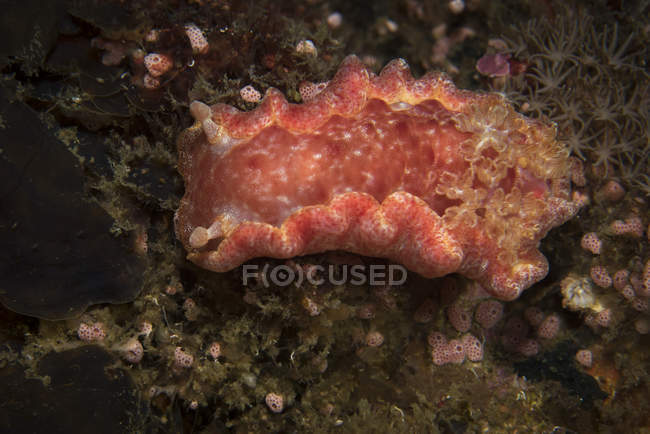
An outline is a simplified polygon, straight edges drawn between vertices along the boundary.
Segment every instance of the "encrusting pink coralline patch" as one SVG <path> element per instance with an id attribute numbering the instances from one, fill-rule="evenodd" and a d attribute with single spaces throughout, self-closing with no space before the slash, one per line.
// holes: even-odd
<path id="1" fill-rule="evenodd" d="M 189 252 L 188 258 L 200 266 L 218 272 L 227 271 L 254 257 L 286 258 L 330 250 L 343 250 L 368 256 L 389 258 L 424 276 L 435 277 L 455 272 L 477 280 L 491 295 L 506 300 L 517 298 L 520 292 L 545 276 L 549 264 L 537 248 L 540 240 L 551 229 L 575 215 L 579 206 L 571 201 L 568 150 L 555 140 L 556 128 L 518 114 L 502 95 L 476 93 L 457 89 L 443 73 L 432 73 L 414 80 L 404 60 L 391 61 L 378 76 L 368 71 L 355 56 L 347 57 L 325 89 L 303 104 L 290 104 L 278 90 L 270 88 L 257 108 L 246 113 L 224 104 L 209 106 L 195 100 L 189 109 L 196 122 L 179 136 L 179 168 L 187 188 L 176 215 L 176 234 Z"/>

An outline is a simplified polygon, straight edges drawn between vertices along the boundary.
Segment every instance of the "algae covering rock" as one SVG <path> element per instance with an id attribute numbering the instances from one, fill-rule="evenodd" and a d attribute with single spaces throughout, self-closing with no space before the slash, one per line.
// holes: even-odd
<path id="1" fill-rule="evenodd" d="M 134 299 L 141 286 L 142 266 L 138 256 L 126 245 L 126 239 L 115 238 L 110 231 L 114 221 L 100 206 L 85 199 L 83 170 L 76 158 L 30 108 L 19 102 L 10 102 L 9 91 L 0 87 L 0 114 L 3 124 L 0 134 L 1 149 L 0 160 L 0 236 L 3 246 L 0 256 L 0 302 L 10 309 L 23 314 L 49 319 L 67 318 L 80 314 L 88 305 L 100 303 L 122 303 Z"/>

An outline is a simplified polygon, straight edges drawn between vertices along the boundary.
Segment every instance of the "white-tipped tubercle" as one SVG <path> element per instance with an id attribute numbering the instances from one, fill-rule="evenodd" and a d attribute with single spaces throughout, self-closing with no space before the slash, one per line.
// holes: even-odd
<path id="1" fill-rule="evenodd" d="M 207 119 L 211 117 L 211 110 L 209 106 L 199 101 L 194 100 L 190 105 L 189 110 L 190 108 L 190 113 L 195 120 L 202 122 Z"/>
<path id="2" fill-rule="evenodd" d="M 205 227 L 199 226 L 195 228 L 190 236 L 189 242 L 192 248 L 200 248 L 206 245 L 209 241 L 213 239 L 218 238 L 224 235 L 222 228 L 222 221 L 215 221 L 210 227 L 206 229 Z"/>
<path id="3" fill-rule="evenodd" d="M 190 113 L 195 120 L 201 123 L 202 129 L 206 137 L 209 144 L 214 145 L 219 145 L 217 150 L 220 154 L 225 152 L 238 142 L 227 135 L 227 134 L 223 127 L 215 122 L 212 118 L 212 109 L 207 105 L 199 101 L 193 101 L 190 105 Z"/>

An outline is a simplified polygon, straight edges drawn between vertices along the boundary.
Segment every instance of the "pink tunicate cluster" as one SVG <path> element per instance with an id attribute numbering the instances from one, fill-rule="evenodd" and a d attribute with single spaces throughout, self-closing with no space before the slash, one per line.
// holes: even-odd
<path id="1" fill-rule="evenodd" d="M 614 180 L 610 180 L 599 190 L 598 195 L 609 201 L 616 202 L 622 199 L 625 195 L 625 191 L 621 184 Z"/>
<path id="2" fill-rule="evenodd" d="M 177 294 L 183 292 L 183 287 L 180 283 L 172 282 L 165 287 L 165 294 L 172 296 Z"/>
<path id="3" fill-rule="evenodd" d="M 624 220 L 617 220 L 613 221 L 610 225 L 610 231 L 615 235 L 624 235 L 633 237 L 638 238 L 642 237 L 644 229 L 641 219 L 637 216 L 632 215 Z"/>
<path id="4" fill-rule="evenodd" d="M 478 304 L 475 313 L 475 319 L 483 328 L 488 329 L 494 327 L 503 316 L 503 304 L 495 300 L 485 300 Z"/>
<path id="5" fill-rule="evenodd" d="M 180 347 L 176 347 L 174 353 L 174 366 L 180 368 L 191 368 L 193 364 L 194 358 L 192 355 L 186 352 Z"/>
<path id="6" fill-rule="evenodd" d="M 440 332 L 436 331 L 432 331 L 427 337 L 427 341 L 429 345 L 433 348 L 437 346 L 446 345 L 447 341 L 446 337 Z"/>
<path id="7" fill-rule="evenodd" d="M 626 233 L 627 229 L 627 228 L 624 221 L 620 220 L 614 220 L 609 226 L 609 228 L 612 234 L 617 235 L 622 235 Z"/>
<path id="8" fill-rule="evenodd" d="M 139 335 L 141 335 L 147 337 L 151 334 L 153 330 L 153 326 L 150 322 L 145 320 L 141 322 L 139 331 Z"/>
<path id="9" fill-rule="evenodd" d="M 217 360 L 221 355 L 221 345 L 219 342 L 215 341 L 211 343 L 211 344 L 208 351 L 209 354 L 212 359 Z"/>
<path id="10" fill-rule="evenodd" d="M 469 330 L 471 326 L 472 319 L 471 314 L 458 303 L 454 303 L 447 308 L 447 315 L 448 319 L 451 324 L 457 331 L 461 332 L 465 332 Z"/>
<path id="11" fill-rule="evenodd" d="M 195 301 L 191 298 L 186 298 L 183 304 L 183 309 L 185 317 L 188 321 L 197 321 L 199 314 L 199 309 Z"/>
<path id="12" fill-rule="evenodd" d="M 582 208 L 590 203 L 590 199 L 589 195 L 583 192 L 577 190 L 572 192 L 572 199 L 578 208 Z"/>
<path id="13" fill-rule="evenodd" d="M 382 345 L 384 341 L 384 337 L 380 332 L 376 331 L 372 331 L 368 332 L 365 338 L 365 342 L 367 346 L 372 347 L 378 347 Z"/>
<path id="14" fill-rule="evenodd" d="M 184 27 L 187 36 L 190 42 L 194 54 L 202 54 L 206 53 L 209 49 L 209 44 L 203 33 L 200 28 L 193 23 L 189 23 Z"/>
<path id="15" fill-rule="evenodd" d="M 600 254 L 602 246 L 602 242 L 598 236 L 595 232 L 589 232 L 584 234 L 581 240 L 581 247 L 586 250 L 596 255 Z"/>
<path id="16" fill-rule="evenodd" d="M 145 36 L 145 41 L 148 42 L 156 42 L 159 40 L 161 32 L 159 29 L 151 29 Z"/>
<path id="17" fill-rule="evenodd" d="M 560 329 L 561 323 L 559 316 L 555 313 L 545 316 L 537 307 L 531 306 L 524 313 L 525 320 L 518 316 L 510 317 L 503 329 L 501 340 L 502 344 L 507 351 L 518 353 L 524 356 L 529 357 L 536 355 L 539 351 L 540 345 L 536 338 L 548 340 L 552 339 L 557 336 Z M 532 326 L 535 333 L 535 337 L 528 337 Z"/>
<path id="18" fill-rule="evenodd" d="M 170 70 L 173 66 L 173 60 L 168 55 L 159 53 L 148 53 L 144 58 L 144 64 L 147 71 L 150 76 L 154 77 L 158 77 L 164 74 Z"/>
<path id="19" fill-rule="evenodd" d="M 644 335 L 650 333 L 650 320 L 649 318 L 645 318 L 641 317 L 643 318 L 637 318 L 634 323 L 635 330 L 640 334 Z"/>
<path id="20" fill-rule="evenodd" d="M 139 363 L 142 359 L 144 354 L 144 350 L 142 345 L 137 338 L 131 338 L 122 348 L 122 354 L 125 360 L 129 362 L 134 364 Z"/>
<path id="21" fill-rule="evenodd" d="M 641 295 L 646 297 L 650 297 L 650 259 L 648 259 L 645 264 L 644 266 L 641 285 L 641 292 L 640 290 Z"/>
<path id="22" fill-rule="evenodd" d="M 644 228 L 643 223 L 640 217 L 635 215 L 632 215 L 625 219 L 625 223 L 628 230 L 627 234 L 639 238 L 643 236 Z"/>
<path id="23" fill-rule="evenodd" d="M 575 358 L 578 363 L 583 366 L 587 368 L 589 368 L 592 366 L 593 356 L 591 351 L 587 349 L 581 349 L 576 353 Z"/>
<path id="24" fill-rule="evenodd" d="M 597 285 L 603 288 L 609 288 L 612 284 L 612 279 L 604 266 L 600 265 L 590 267 L 590 276 L 593 282 Z"/>
<path id="25" fill-rule="evenodd" d="M 649 310 L 650 306 L 650 305 L 647 298 L 641 297 L 636 297 L 631 301 L 631 305 L 633 309 L 639 312 L 645 312 Z"/>
<path id="26" fill-rule="evenodd" d="M 85 342 L 93 342 L 102 341 L 106 335 L 103 324 L 100 322 L 96 322 L 91 324 L 81 323 L 78 328 L 77 333 L 79 339 Z"/>
<path id="27" fill-rule="evenodd" d="M 143 78 L 143 84 L 144 88 L 149 89 L 156 89 L 161 86 L 160 85 L 161 83 L 159 79 L 154 77 L 149 74 L 145 74 Z"/>
<path id="28" fill-rule="evenodd" d="M 465 360 L 465 353 L 463 344 L 461 340 L 457 339 L 453 339 L 448 342 L 447 347 L 447 363 L 460 364 Z"/>
<path id="29" fill-rule="evenodd" d="M 613 280 L 613 284 L 614 288 L 618 291 L 620 291 L 628 284 L 628 280 L 630 275 L 630 272 L 626 269 L 622 269 L 614 273 Z"/>
<path id="30" fill-rule="evenodd" d="M 510 75 L 510 55 L 502 53 L 495 53 L 493 54 L 486 54 L 479 59 L 476 64 L 476 68 L 478 72 L 489 77 L 502 77 Z"/>
<path id="31" fill-rule="evenodd" d="M 620 291 L 621 296 L 622 295 L 624 299 L 628 301 L 632 301 L 636 296 L 636 293 L 633 287 L 634 286 L 627 284 L 629 285 L 625 285 Z"/>
<path id="32" fill-rule="evenodd" d="M 459 364 L 463 362 L 466 358 L 471 361 L 476 362 L 482 360 L 483 356 L 483 347 L 480 341 L 474 336 L 470 334 L 466 334 L 460 339 L 454 339 L 447 341 L 446 337 L 441 332 L 431 332 L 427 339 L 431 349 L 431 354 L 433 363 L 439 366 L 450 363 Z"/>
<path id="33" fill-rule="evenodd" d="M 433 363 L 439 366 L 443 365 L 449 362 L 449 352 L 446 338 L 442 335 L 441 335 L 444 341 L 436 345 L 432 346 L 431 354 Z"/>
<path id="34" fill-rule="evenodd" d="M 539 325 L 537 329 L 537 334 L 540 338 L 549 339 L 554 338 L 557 334 L 560 328 L 560 320 L 558 315 L 552 314 L 545 318 Z"/>
<path id="35" fill-rule="evenodd" d="M 299 91 L 301 98 L 303 102 L 308 102 L 312 100 L 325 89 L 329 82 L 329 81 L 319 83 L 315 83 L 307 81 L 304 81 L 299 84 Z"/>
<path id="36" fill-rule="evenodd" d="M 584 171 L 584 166 L 582 161 L 578 158 L 574 157 L 569 157 L 570 165 L 570 174 L 571 180 L 575 185 L 579 187 L 583 187 L 586 185 L 587 181 Z"/>
<path id="37" fill-rule="evenodd" d="M 612 313 L 611 309 L 607 308 L 602 310 L 595 315 L 595 323 L 602 327 L 609 327 L 612 321 Z"/>
<path id="38" fill-rule="evenodd" d="M 284 399 L 282 395 L 271 392 L 267 394 L 265 398 L 265 402 L 268 408 L 274 413 L 281 413 L 284 409 Z"/>
<path id="39" fill-rule="evenodd" d="M 251 85 L 248 85 L 240 89 L 240 95 L 243 100 L 250 103 L 258 103 L 261 99 L 261 93 L 257 90 Z"/>
<path id="40" fill-rule="evenodd" d="M 466 356 L 469 361 L 477 362 L 483 359 L 483 346 L 479 340 L 474 336 L 470 334 L 466 334 L 461 339 Z"/>

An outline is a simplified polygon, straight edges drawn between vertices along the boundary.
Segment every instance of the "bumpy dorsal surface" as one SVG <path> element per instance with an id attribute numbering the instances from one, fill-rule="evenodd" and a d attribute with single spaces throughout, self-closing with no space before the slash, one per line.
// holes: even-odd
<path id="1" fill-rule="evenodd" d="M 549 266 L 537 246 L 548 231 L 573 216 L 579 207 L 570 199 L 568 150 L 556 140 L 554 127 L 518 114 L 501 95 L 458 90 L 446 76 L 434 73 L 414 80 L 404 60 L 392 60 L 378 76 L 368 71 L 354 55 L 345 59 L 336 75 L 321 92 L 303 104 L 290 104 L 277 89 L 269 89 L 258 108 L 245 113 L 222 103 L 210 107 L 195 100 L 189 107 L 196 123 L 181 134 L 178 140 L 180 171 L 185 181 L 186 191 L 176 215 L 176 232 L 195 264 L 214 271 L 227 271 L 254 257 L 286 258 L 330 250 L 344 250 L 368 256 L 389 258 L 422 275 L 436 277 L 455 272 L 477 280 L 496 298 L 512 299 L 546 275 Z"/>

